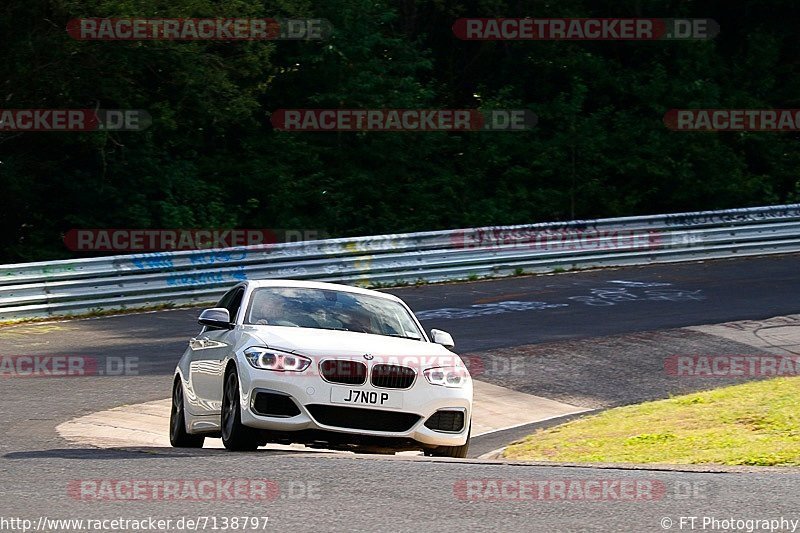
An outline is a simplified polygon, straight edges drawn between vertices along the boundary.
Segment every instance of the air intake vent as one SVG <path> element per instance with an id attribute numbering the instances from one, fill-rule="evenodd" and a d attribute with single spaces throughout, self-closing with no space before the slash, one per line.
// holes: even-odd
<path id="1" fill-rule="evenodd" d="M 420 416 L 409 413 L 324 405 L 308 405 L 306 407 L 315 420 L 324 425 L 343 428 L 374 431 L 397 432 L 404 432 L 409 430 L 420 420 Z"/>
<path id="2" fill-rule="evenodd" d="M 372 372 L 371 382 L 373 386 L 377 387 L 395 389 L 405 389 L 410 388 L 413 384 L 417 373 L 411 368 L 402 366 L 383 364 L 378 364 L 373 367 Z"/>
<path id="3" fill-rule="evenodd" d="M 425 426 L 435 431 L 448 432 L 461 432 L 464 427 L 464 412 L 459 410 L 440 410 L 434 414 L 425 422 Z"/>
<path id="4" fill-rule="evenodd" d="M 323 378 L 329 382 L 350 385 L 363 385 L 366 381 L 367 368 L 364 363 L 345 359 L 341 360 L 329 360 L 323 361 L 320 365 L 320 372 Z"/>
<path id="5" fill-rule="evenodd" d="M 289 395 L 271 392 L 256 391 L 252 405 L 253 411 L 257 414 L 264 416 L 279 417 L 292 417 L 300 414 L 300 410 Z"/>

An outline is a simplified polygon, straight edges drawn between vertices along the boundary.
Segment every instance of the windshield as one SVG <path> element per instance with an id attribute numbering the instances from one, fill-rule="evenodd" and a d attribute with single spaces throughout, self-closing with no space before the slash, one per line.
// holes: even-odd
<path id="1" fill-rule="evenodd" d="M 363 294 L 324 289 L 281 287 L 255 289 L 253 293 L 246 317 L 246 323 L 256 325 L 269 325 L 351 331 L 372 334 L 392 336 L 422 340 L 423 336 L 407 309 L 398 302 L 384 298 Z"/>

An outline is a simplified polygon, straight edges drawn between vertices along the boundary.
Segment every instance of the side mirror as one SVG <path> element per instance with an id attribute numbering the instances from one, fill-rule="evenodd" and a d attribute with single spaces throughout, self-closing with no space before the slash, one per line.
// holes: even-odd
<path id="1" fill-rule="evenodd" d="M 451 349 L 455 347 L 454 341 L 451 335 L 444 331 L 436 329 L 431 329 L 431 336 L 434 343 L 440 344 L 449 349 Z"/>
<path id="2" fill-rule="evenodd" d="M 211 308 L 203 310 L 199 317 L 198 322 L 202 325 L 215 328 L 228 329 L 234 328 L 230 321 L 230 315 L 228 309 L 224 308 Z"/>

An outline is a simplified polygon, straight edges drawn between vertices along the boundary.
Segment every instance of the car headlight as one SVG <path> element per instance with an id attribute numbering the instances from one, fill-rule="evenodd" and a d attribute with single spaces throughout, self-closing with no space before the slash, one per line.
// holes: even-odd
<path id="1" fill-rule="evenodd" d="M 423 373 L 427 381 L 434 385 L 444 386 L 450 388 L 460 388 L 465 385 L 469 378 L 469 374 L 465 367 L 450 366 L 452 367 L 442 367 L 427 369 Z"/>
<path id="2" fill-rule="evenodd" d="M 257 369 L 261 369 L 284 372 L 301 372 L 307 369 L 310 365 L 312 361 L 308 358 L 300 355 L 286 353 L 262 347 L 250 347 L 245 350 L 244 354 L 250 365 Z"/>

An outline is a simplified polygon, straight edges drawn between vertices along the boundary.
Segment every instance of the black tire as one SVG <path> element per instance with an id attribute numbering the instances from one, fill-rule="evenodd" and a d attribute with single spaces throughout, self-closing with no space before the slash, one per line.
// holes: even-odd
<path id="1" fill-rule="evenodd" d="M 224 447 L 231 451 L 253 451 L 259 447 L 259 434 L 257 430 L 242 425 L 241 418 L 239 384 L 237 370 L 234 368 L 226 374 L 223 387 L 223 393 L 221 419 L 221 434 Z"/>
<path id="2" fill-rule="evenodd" d="M 459 446 L 440 446 L 434 449 L 427 450 L 423 453 L 427 456 L 438 457 L 467 458 L 470 441 L 471 429 L 471 424 L 468 432 L 466 444 Z"/>
<path id="3" fill-rule="evenodd" d="M 185 407 L 184 405 L 182 384 L 180 380 L 176 380 L 173 388 L 171 414 L 170 419 L 170 442 L 173 447 L 180 448 L 202 448 L 204 443 L 205 437 L 201 435 L 192 435 L 187 433 L 184 412 Z"/>

